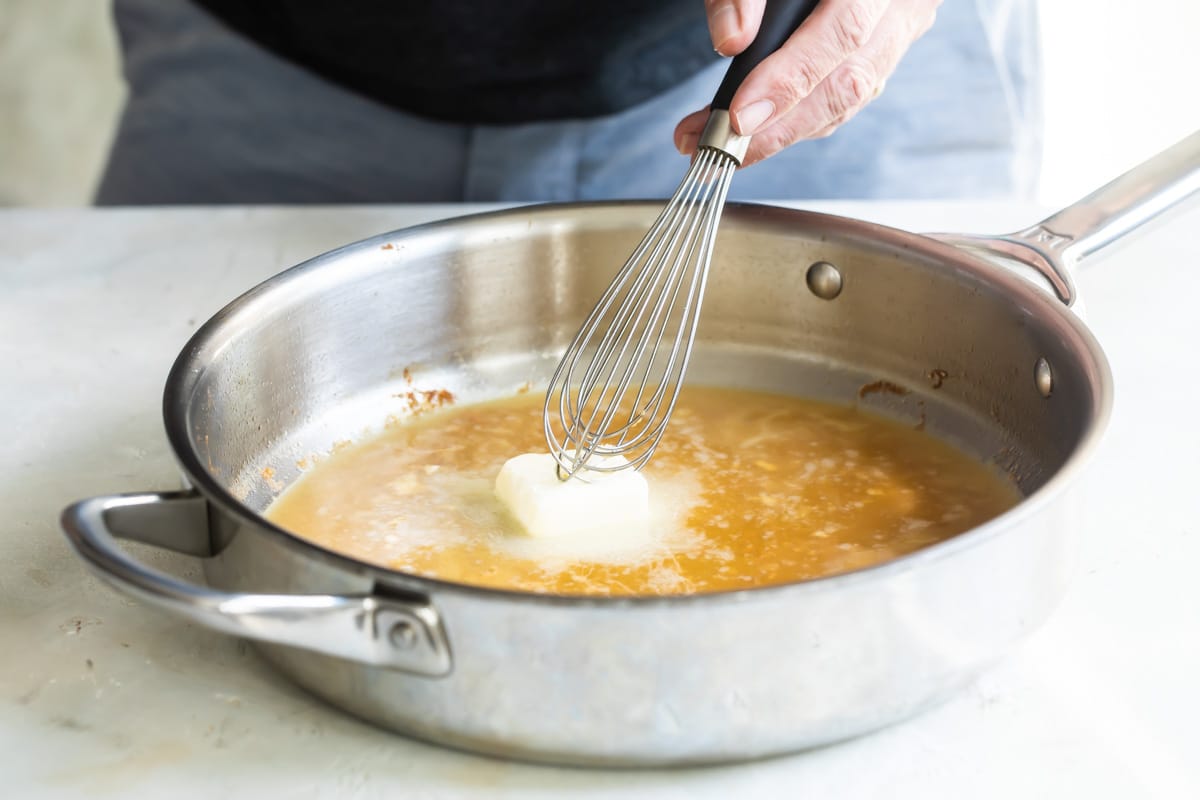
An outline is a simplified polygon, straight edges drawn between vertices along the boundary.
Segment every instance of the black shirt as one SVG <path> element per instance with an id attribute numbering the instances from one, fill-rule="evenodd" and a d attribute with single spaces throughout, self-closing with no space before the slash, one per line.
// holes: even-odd
<path id="1" fill-rule="evenodd" d="M 280 55 L 324 77 L 381 102 L 427 117 L 474 123 L 509 123 L 605 115 L 631 107 L 682 82 L 718 58 L 713 51 L 701 0 L 449 0 L 193 0 L 233 29 Z"/>

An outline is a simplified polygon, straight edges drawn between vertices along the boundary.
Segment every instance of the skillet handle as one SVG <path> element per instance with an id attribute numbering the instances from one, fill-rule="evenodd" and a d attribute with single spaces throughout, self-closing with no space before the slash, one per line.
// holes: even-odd
<path id="1" fill-rule="evenodd" d="M 1030 227 L 1013 233 L 997 236 L 934 234 L 934 238 L 964 247 L 983 250 L 1030 265 L 1051 283 L 1061 300 L 1069 306 L 1077 300 L 1077 293 L 1071 271 L 1077 263 L 1124 237 L 1129 233 L 1200 192 L 1200 131 L 1197 131 L 1066 208 Z"/>
<path id="2" fill-rule="evenodd" d="M 145 492 L 83 499 L 64 510 L 60 521 L 70 544 L 94 572 L 120 590 L 219 631 L 264 642 L 292 646 L 362 663 L 435 677 L 449 674 L 452 665 L 449 646 L 438 612 L 426 601 L 406 601 L 373 595 L 285 595 L 232 593 L 190 584 L 142 564 L 119 547 L 115 537 L 135 540 L 197 556 L 210 555 L 207 502 L 197 492 Z"/>

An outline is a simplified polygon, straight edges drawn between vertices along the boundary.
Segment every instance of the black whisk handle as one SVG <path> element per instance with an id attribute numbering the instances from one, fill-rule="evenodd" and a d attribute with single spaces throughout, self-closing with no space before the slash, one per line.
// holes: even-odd
<path id="1" fill-rule="evenodd" d="M 747 48 L 733 59 L 712 101 L 712 109 L 729 110 L 734 94 L 748 75 L 756 66 L 782 46 L 790 36 L 814 10 L 820 0 L 767 0 L 762 20 L 756 37 Z"/>

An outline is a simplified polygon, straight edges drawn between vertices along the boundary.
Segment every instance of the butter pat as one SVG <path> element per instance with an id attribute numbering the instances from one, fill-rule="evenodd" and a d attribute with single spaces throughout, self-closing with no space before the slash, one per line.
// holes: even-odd
<path id="1" fill-rule="evenodd" d="M 550 453 L 529 453 L 510 458 L 503 466 L 495 482 L 495 494 L 531 538 L 557 538 L 591 534 L 615 537 L 644 536 L 647 532 L 649 513 L 648 485 L 644 476 L 632 468 L 610 473 L 590 471 L 568 481 L 560 481 L 556 473 L 556 462 Z M 606 466 L 628 463 L 620 456 L 594 457 L 588 462 Z"/>

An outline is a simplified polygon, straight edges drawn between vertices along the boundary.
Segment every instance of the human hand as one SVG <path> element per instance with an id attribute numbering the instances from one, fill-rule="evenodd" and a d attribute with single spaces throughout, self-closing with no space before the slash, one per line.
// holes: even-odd
<path id="1" fill-rule="evenodd" d="M 822 0 L 811 15 L 778 50 L 749 72 L 730 104 L 732 127 L 740 135 L 753 135 L 743 167 L 766 158 L 798 141 L 827 136 L 882 92 L 885 82 L 909 47 L 932 26 L 940 0 Z M 717 52 L 730 57 L 745 49 L 756 36 L 766 0 L 705 0 L 711 36 Z M 709 113 L 707 108 L 684 117 L 674 132 L 675 145 L 683 154 L 693 154 Z"/>

